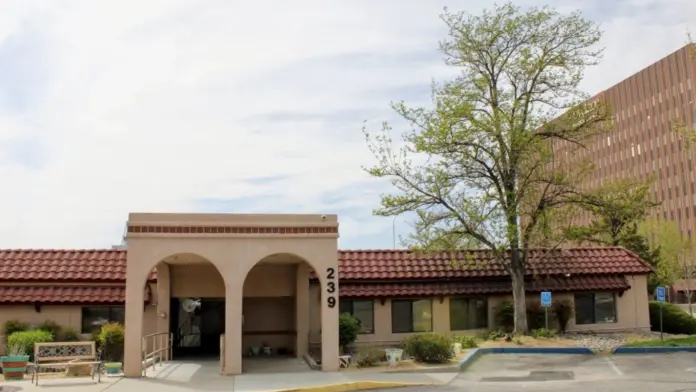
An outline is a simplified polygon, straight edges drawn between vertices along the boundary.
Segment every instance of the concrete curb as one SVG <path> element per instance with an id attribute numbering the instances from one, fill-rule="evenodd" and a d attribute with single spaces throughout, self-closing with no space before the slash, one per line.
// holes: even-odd
<path id="1" fill-rule="evenodd" d="M 276 392 L 334 392 L 355 391 L 366 390 L 381 389 L 419 386 L 434 385 L 433 384 L 398 382 L 381 382 L 361 381 L 359 382 L 351 382 L 319 386 L 284 389 L 273 391 Z"/>
<path id="2" fill-rule="evenodd" d="M 685 352 L 696 352 L 696 347 L 692 346 L 685 346 L 681 347 L 675 346 L 654 346 L 652 347 L 617 347 L 613 349 L 611 353 L 612 355 L 625 354 L 651 354 L 662 353 Z"/>
<path id="3" fill-rule="evenodd" d="M 459 367 L 462 372 L 464 370 L 469 366 L 481 355 L 492 354 L 566 354 L 589 355 L 594 355 L 594 353 L 591 349 L 584 347 L 495 347 L 493 348 L 479 348 L 473 349 L 463 358 L 459 362 Z"/>

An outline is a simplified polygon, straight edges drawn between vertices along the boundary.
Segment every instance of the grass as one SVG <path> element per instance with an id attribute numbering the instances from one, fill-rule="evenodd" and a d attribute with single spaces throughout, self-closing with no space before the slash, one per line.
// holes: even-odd
<path id="1" fill-rule="evenodd" d="M 675 347 L 696 346 L 696 335 L 692 335 L 687 337 L 681 338 L 675 338 L 660 340 L 660 339 L 640 341 L 630 343 L 624 346 L 629 347 Z"/>

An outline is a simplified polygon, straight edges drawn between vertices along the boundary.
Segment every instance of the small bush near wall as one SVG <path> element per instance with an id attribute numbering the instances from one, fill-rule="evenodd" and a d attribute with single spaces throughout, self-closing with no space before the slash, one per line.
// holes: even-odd
<path id="1" fill-rule="evenodd" d="M 73 342 L 80 341 L 80 335 L 76 329 L 72 328 L 66 328 L 62 330 L 62 331 L 59 338 L 59 341 L 66 342 Z"/>
<path id="2" fill-rule="evenodd" d="M 573 304 L 568 300 L 562 300 L 553 304 L 552 311 L 555 317 L 558 324 L 559 332 L 564 334 L 567 330 L 567 326 L 574 313 Z"/>
<path id="3" fill-rule="evenodd" d="M 666 303 L 661 304 L 655 301 L 651 301 L 649 304 L 649 309 L 651 326 L 651 330 L 656 331 L 660 331 L 660 308 L 662 305 L 662 320 L 663 330 L 665 333 L 678 334 L 696 334 L 696 319 L 675 305 Z"/>
<path id="4" fill-rule="evenodd" d="M 500 328 L 507 332 L 511 332 L 514 327 L 514 303 L 509 300 L 503 300 L 499 305 L 495 307 L 494 312 L 494 316 L 495 326 Z"/>
<path id="5" fill-rule="evenodd" d="M 538 329 L 545 328 L 545 317 L 546 317 L 544 308 L 542 307 L 540 303 L 528 303 L 527 306 L 527 316 L 528 326 L 529 330 L 534 330 Z"/>
<path id="6" fill-rule="evenodd" d="M 7 347 L 18 347 L 30 357 L 30 361 L 32 361 L 34 356 L 34 344 L 39 343 L 49 342 L 53 341 L 53 337 L 50 332 L 39 330 L 27 331 L 15 332 L 10 335 L 7 340 Z"/>
<path id="7" fill-rule="evenodd" d="M 14 320 L 9 320 L 5 323 L 4 328 L 4 335 L 8 337 L 14 333 L 17 332 L 23 332 L 29 330 L 29 325 L 26 323 L 20 321 Z"/>
<path id="8" fill-rule="evenodd" d="M 121 362 L 123 358 L 125 334 L 125 330 L 124 326 L 118 323 L 108 323 L 103 325 L 98 336 L 98 341 L 101 348 L 103 356 L 102 357 L 105 361 L 114 362 Z"/>
<path id="9" fill-rule="evenodd" d="M 62 327 L 54 321 L 50 320 L 47 320 L 42 323 L 38 325 L 36 329 L 48 332 L 53 336 L 53 340 L 55 341 L 59 340 L 62 331 Z"/>
<path id="10" fill-rule="evenodd" d="M 453 342 L 455 343 L 459 343 L 463 349 L 470 348 L 474 348 L 478 347 L 475 337 L 466 335 L 461 335 L 457 336 L 453 336 Z"/>
<path id="11" fill-rule="evenodd" d="M 373 367 L 386 360 L 385 355 L 386 357 L 385 350 L 377 347 L 366 347 L 359 349 L 355 359 L 357 366 L 362 368 L 369 367 Z"/>
<path id="12" fill-rule="evenodd" d="M 452 346 L 453 340 L 449 337 L 441 334 L 433 333 L 422 333 L 408 337 L 404 341 L 404 347 L 406 352 L 418 362 L 429 363 L 446 363 L 453 357 Z"/>
<path id="13" fill-rule="evenodd" d="M 360 330 L 360 324 L 359 320 L 355 317 L 348 313 L 344 313 L 339 316 L 339 343 L 344 353 L 348 351 L 350 345 L 354 343 L 357 338 L 358 334 Z"/>

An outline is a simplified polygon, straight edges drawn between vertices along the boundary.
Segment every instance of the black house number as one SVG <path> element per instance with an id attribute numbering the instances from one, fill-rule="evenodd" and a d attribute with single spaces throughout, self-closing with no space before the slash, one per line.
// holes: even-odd
<path id="1" fill-rule="evenodd" d="M 327 276 L 326 274 L 327 280 L 326 286 L 327 296 L 327 304 L 329 308 L 334 308 L 336 305 L 336 299 L 334 294 L 336 291 L 335 272 L 335 268 L 327 268 Z"/>

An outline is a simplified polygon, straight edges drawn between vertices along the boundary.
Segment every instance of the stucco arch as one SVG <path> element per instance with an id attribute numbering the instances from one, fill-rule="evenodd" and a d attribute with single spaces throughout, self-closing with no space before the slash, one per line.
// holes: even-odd
<path id="1" fill-rule="evenodd" d="M 276 252 L 266 254 L 258 259 L 255 263 L 246 265 L 246 267 L 242 275 L 243 277 L 242 281 L 243 285 L 246 284 L 247 278 L 250 272 L 260 264 L 263 263 L 272 263 L 273 259 L 280 260 L 285 260 L 282 262 L 289 264 L 306 264 L 310 270 L 315 272 L 315 276 L 318 278 L 322 291 L 324 287 L 324 279 L 322 278 L 323 274 L 316 268 L 315 263 L 310 262 L 307 258 L 295 252 Z"/>

